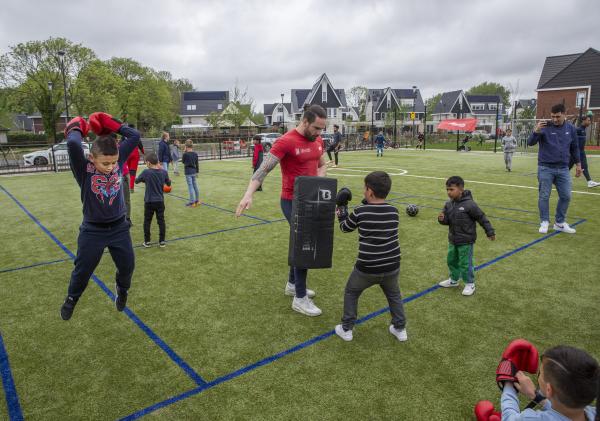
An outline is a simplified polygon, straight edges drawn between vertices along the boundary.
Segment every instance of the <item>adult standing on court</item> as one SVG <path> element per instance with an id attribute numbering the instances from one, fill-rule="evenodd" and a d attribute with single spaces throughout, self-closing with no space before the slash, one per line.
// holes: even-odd
<path id="1" fill-rule="evenodd" d="M 582 170 L 584 176 L 587 181 L 588 188 L 598 187 L 600 183 L 593 181 L 590 176 L 588 167 L 587 158 L 585 151 L 585 147 L 587 135 L 586 130 L 591 124 L 591 116 L 584 116 L 576 130 L 578 141 L 579 154 Z M 571 169 L 575 163 L 572 158 L 568 169 Z"/>
<path id="2" fill-rule="evenodd" d="M 324 147 L 320 134 L 325 129 L 327 115 L 324 109 L 316 104 L 305 108 L 300 124 L 295 128 L 278 139 L 265 157 L 262 164 L 252 177 L 247 189 L 236 210 L 236 216 L 240 216 L 243 212 L 251 207 L 254 193 L 262 183 L 269 172 L 279 163 L 281 167 L 282 179 L 282 190 L 280 203 L 283 214 L 290 224 L 294 191 L 294 181 L 297 176 L 326 176 L 326 162 L 323 155 Z M 311 298 L 315 295 L 314 291 L 307 289 L 307 269 L 290 267 L 288 280 L 284 291 L 285 295 L 294 296 L 292 303 L 292 309 L 308 316 L 317 316 L 321 314 L 321 310 L 314 304 Z"/>
<path id="3" fill-rule="evenodd" d="M 528 145 L 532 146 L 539 143 L 538 158 L 538 171 L 539 193 L 538 204 L 541 222 L 539 232 L 545 235 L 548 231 L 549 223 L 549 197 L 554 183 L 559 196 L 556 210 L 554 230 L 573 234 L 577 231 L 568 225 L 565 220 L 571 196 L 572 183 L 568 165 L 572 159 L 576 166 L 576 177 L 580 176 L 582 172 L 579 154 L 576 130 L 572 124 L 566 121 L 564 104 L 556 104 L 551 109 L 551 121 L 540 120 L 528 140 Z"/>
<path id="4" fill-rule="evenodd" d="M 334 164 L 331 166 L 335 168 L 338 166 L 338 154 L 341 147 L 342 136 L 339 130 L 339 125 L 335 124 L 333 127 L 334 131 L 332 144 L 328 146 L 327 151 L 328 156 L 329 160 L 328 164 L 332 163 L 332 159 L 331 152 L 335 153 L 334 154 Z"/>
<path id="5" fill-rule="evenodd" d="M 512 135 L 512 131 L 509 127 L 506 132 L 506 135 L 502 138 L 501 142 L 503 147 L 504 157 L 505 164 L 506 170 L 510 172 L 512 168 L 512 157 L 517 148 L 517 142 L 516 138 Z"/>
<path id="6" fill-rule="evenodd" d="M 159 143 L 158 154 L 158 159 L 162 166 L 165 171 L 168 171 L 168 167 L 170 162 L 172 162 L 172 158 L 170 148 L 168 143 L 170 138 L 169 132 L 163 132 Z"/>

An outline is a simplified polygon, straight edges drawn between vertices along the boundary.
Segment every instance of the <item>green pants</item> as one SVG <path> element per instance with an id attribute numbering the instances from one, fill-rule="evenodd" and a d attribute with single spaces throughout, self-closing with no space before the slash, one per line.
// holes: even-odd
<path id="1" fill-rule="evenodd" d="M 447 262 L 449 269 L 451 280 L 458 281 L 462 278 L 465 283 L 474 283 L 473 250 L 474 244 L 457 245 L 449 244 L 448 249 Z"/>

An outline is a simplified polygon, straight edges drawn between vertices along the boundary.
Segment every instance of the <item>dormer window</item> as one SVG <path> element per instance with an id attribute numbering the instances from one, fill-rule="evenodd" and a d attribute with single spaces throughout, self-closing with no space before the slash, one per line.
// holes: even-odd
<path id="1" fill-rule="evenodd" d="M 325 103 L 327 102 L 327 91 L 326 89 L 322 91 L 322 102 Z"/>
<path id="2" fill-rule="evenodd" d="M 218 110 L 222 110 L 223 108 L 223 104 L 217 104 L 217 108 Z"/>

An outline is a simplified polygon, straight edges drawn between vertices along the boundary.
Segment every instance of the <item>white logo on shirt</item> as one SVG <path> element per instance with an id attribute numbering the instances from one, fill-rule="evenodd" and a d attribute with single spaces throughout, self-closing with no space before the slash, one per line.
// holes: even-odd
<path id="1" fill-rule="evenodd" d="M 331 200 L 332 196 L 332 194 L 331 190 L 320 189 L 319 191 L 321 195 L 321 199 L 324 200 Z"/>
<path id="2" fill-rule="evenodd" d="M 464 207 L 459 207 L 460 212 L 461 211 L 464 211 L 465 210 Z"/>

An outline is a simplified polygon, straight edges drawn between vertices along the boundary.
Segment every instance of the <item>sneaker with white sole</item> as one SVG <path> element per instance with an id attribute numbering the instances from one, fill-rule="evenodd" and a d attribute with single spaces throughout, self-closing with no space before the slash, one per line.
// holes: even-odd
<path id="1" fill-rule="evenodd" d="M 544 234 L 546 234 L 548 231 L 549 225 L 549 221 L 542 221 L 540 224 L 539 233 Z"/>
<path id="2" fill-rule="evenodd" d="M 144 248 L 148 248 L 151 247 L 151 243 L 149 241 L 147 242 L 143 242 L 142 245 Z"/>
<path id="3" fill-rule="evenodd" d="M 335 326 L 335 333 L 341 338 L 345 341 L 352 341 L 353 337 L 353 333 L 352 330 L 345 331 L 342 326 L 343 325 L 339 324 Z"/>
<path id="4" fill-rule="evenodd" d="M 567 233 L 572 234 L 576 233 L 576 231 L 575 229 L 571 227 L 565 222 L 564 222 L 561 224 L 555 223 L 553 227 L 553 230 Z"/>
<path id="5" fill-rule="evenodd" d="M 475 292 L 475 284 L 473 283 L 466 283 L 466 284 L 462 292 L 462 295 L 465 296 L 470 296 L 474 294 Z"/>
<path id="6" fill-rule="evenodd" d="M 590 188 L 591 188 L 595 187 L 600 186 L 600 182 L 596 182 L 592 180 L 589 180 L 587 183 L 587 187 Z"/>
<path id="7" fill-rule="evenodd" d="M 285 295 L 290 296 L 295 296 L 296 292 L 296 290 L 295 285 L 288 282 L 287 283 L 284 292 Z M 311 298 L 315 297 L 316 293 L 312 290 L 307 288 L 306 291 L 306 295 L 310 298 Z"/>
<path id="8" fill-rule="evenodd" d="M 445 288 L 456 287 L 459 285 L 458 281 L 452 280 L 450 277 L 449 279 L 439 282 L 439 284 L 438 285 Z"/>
<path id="9" fill-rule="evenodd" d="M 292 303 L 292 309 L 298 312 L 311 317 L 317 316 L 321 315 L 322 312 L 314 303 L 308 296 L 302 298 L 294 297 Z"/>
<path id="10" fill-rule="evenodd" d="M 408 338 L 407 335 L 406 329 L 402 329 L 400 330 L 396 329 L 393 325 L 389 325 L 389 332 L 393 335 L 401 342 L 407 341 Z"/>

